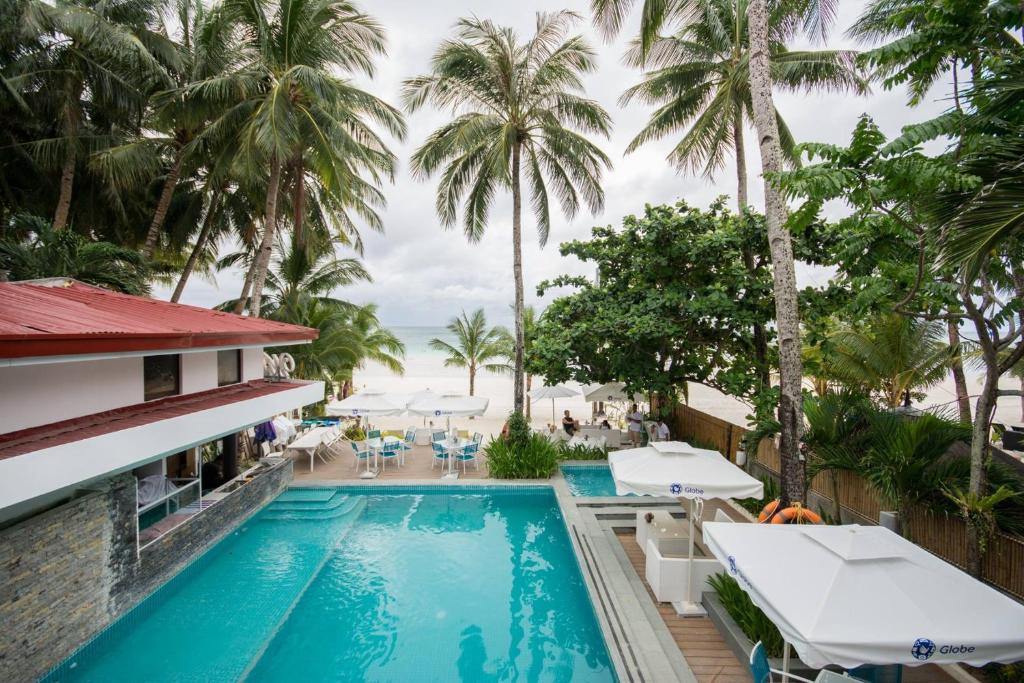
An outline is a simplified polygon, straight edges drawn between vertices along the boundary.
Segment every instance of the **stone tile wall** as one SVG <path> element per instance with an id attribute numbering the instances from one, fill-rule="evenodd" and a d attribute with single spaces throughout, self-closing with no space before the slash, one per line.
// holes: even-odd
<path id="1" fill-rule="evenodd" d="M 15 524 L 0 531 L 0 681 L 31 681 L 41 676 L 236 527 L 246 517 L 286 488 L 292 477 L 292 462 L 287 459 L 172 531 L 138 553 L 136 538 L 136 486 L 130 473 L 108 479 L 80 497 Z"/>

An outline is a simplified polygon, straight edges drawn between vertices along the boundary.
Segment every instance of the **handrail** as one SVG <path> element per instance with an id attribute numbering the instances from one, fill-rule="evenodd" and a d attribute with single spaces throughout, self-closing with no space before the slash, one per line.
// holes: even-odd
<path id="1" fill-rule="evenodd" d="M 137 514 L 140 515 L 154 508 L 158 505 L 165 502 L 169 499 L 180 494 L 193 486 L 197 486 L 201 483 L 198 477 L 193 479 L 173 479 L 170 481 L 189 481 L 190 483 L 180 487 L 156 500 L 142 507 L 138 507 Z"/>

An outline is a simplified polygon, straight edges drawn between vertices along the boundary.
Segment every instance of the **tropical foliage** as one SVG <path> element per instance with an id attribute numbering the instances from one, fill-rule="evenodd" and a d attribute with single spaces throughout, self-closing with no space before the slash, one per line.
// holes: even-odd
<path id="1" fill-rule="evenodd" d="M 476 243 L 486 230 L 490 209 L 498 189 L 509 189 L 513 199 L 512 224 L 515 330 L 513 370 L 514 410 L 522 412 L 524 404 L 524 303 L 522 261 L 522 183 L 525 179 L 541 245 L 547 241 L 551 226 L 549 189 L 569 219 L 577 215 L 581 202 L 595 212 L 603 208 L 602 172 L 611 165 L 609 158 L 585 136 L 595 134 L 608 137 L 611 119 L 599 104 L 584 97 L 582 76 L 595 69 L 594 52 L 581 36 L 566 36 L 578 16 L 565 11 L 537 16 L 535 34 L 523 42 L 512 29 L 477 19 L 459 20 L 455 38 L 443 42 L 433 57 L 431 73 L 406 81 L 403 95 L 407 110 L 414 111 L 428 103 L 458 112 L 458 116 L 432 133 L 412 157 L 413 171 L 426 178 L 443 169 L 437 192 L 437 213 L 446 227 L 456 224 L 461 201 L 465 235 Z"/>
<path id="2" fill-rule="evenodd" d="M 468 316 L 464 310 L 460 316 L 452 319 L 447 328 L 454 339 L 454 343 L 438 338 L 430 339 L 429 347 L 446 355 L 445 366 L 450 367 L 466 368 L 469 376 L 469 395 L 473 396 L 475 392 L 475 384 L 477 373 L 482 370 L 495 373 L 502 373 L 508 370 L 507 358 L 508 348 L 506 343 L 507 333 L 502 327 L 488 327 L 483 309 L 478 309 Z"/>
<path id="3" fill-rule="evenodd" d="M 484 448 L 490 476 L 502 479 L 547 479 L 557 470 L 559 455 L 557 449 L 546 436 L 531 431 L 529 424 L 521 413 L 515 411 L 509 416 L 507 434 L 491 440 Z"/>
<path id="4" fill-rule="evenodd" d="M 640 38 L 635 39 L 626 57 L 628 65 L 647 69 L 643 82 L 626 90 L 621 99 L 623 105 L 635 100 L 657 106 L 648 122 L 627 147 L 627 153 L 648 142 L 685 131 L 668 156 L 668 161 L 683 171 L 702 169 L 709 178 L 724 167 L 728 154 L 734 154 L 737 171 L 737 201 L 740 209 L 748 205 L 747 174 L 744 146 L 745 129 L 753 122 L 750 84 L 747 0 L 714 0 L 695 7 L 689 21 L 671 35 L 660 36 L 645 50 Z M 867 85 L 854 68 L 856 52 L 843 50 L 791 51 L 784 45 L 790 31 L 789 18 L 775 13 L 769 27 L 773 86 L 794 91 L 833 90 L 866 91 Z M 796 163 L 794 137 L 777 110 L 781 146 L 790 164 Z"/>

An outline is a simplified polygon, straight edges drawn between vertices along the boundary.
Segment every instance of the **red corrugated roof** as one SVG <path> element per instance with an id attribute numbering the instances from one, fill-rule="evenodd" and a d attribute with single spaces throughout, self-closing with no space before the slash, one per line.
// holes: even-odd
<path id="1" fill-rule="evenodd" d="M 271 345 L 315 339 L 319 333 L 315 329 L 114 292 L 67 279 L 44 281 L 0 283 L 0 358 L 9 358 L 250 345 Z"/>
<path id="2" fill-rule="evenodd" d="M 299 381 L 273 382 L 256 380 L 246 383 L 238 384 L 196 393 L 170 397 L 8 433 L 0 436 L 0 459 L 8 458 L 159 421 L 304 386 L 309 383 Z"/>

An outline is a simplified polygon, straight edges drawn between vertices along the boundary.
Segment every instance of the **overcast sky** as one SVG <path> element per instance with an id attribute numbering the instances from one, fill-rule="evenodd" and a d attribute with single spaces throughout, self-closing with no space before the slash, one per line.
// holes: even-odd
<path id="1" fill-rule="evenodd" d="M 539 248 L 533 219 L 524 205 L 524 273 L 527 302 L 543 307 L 553 294 L 538 301 L 534 288 L 539 281 L 563 273 L 592 273 L 592 267 L 558 255 L 559 242 L 588 237 L 593 225 L 620 224 L 623 216 L 641 212 L 645 203 L 669 203 L 682 199 L 702 208 L 720 194 L 735 195 L 735 168 L 731 163 L 713 179 L 679 175 L 664 159 L 679 137 L 655 142 L 626 157 L 623 149 L 646 121 L 649 110 L 636 104 L 622 109 L 617 102 L 622 90 L 638 81 L 642 74 L 621 64 L 625 44 L 638 27 L 638 11 L 634 11 L 626 30 L 614 43 L 604 44 L 589 24 L 589 0 L 531 0 L 527 2 L 485 2 L 466 0 L 433 0 L 423 3 L 398 0 L 359 3 L 386 27 L 390 54 L 379 61 L 376 77 L 363 85 L 397 106 L 402 79 L 425 72 L 438 42 L 451 35 L 456 19 L 474 14 L 517 29 L 523 37 L 530 35 L 536 12 L 570 8 L 585 16 L 576 29 L 588 37 L 598 53 L 598 70 L 586 78 L 587 95 L 599 101 L 613 117 L 613 136 L 599 143 L 615 164 L 603 181 L 606 198 L 604 213 L 595 217 L 584 212 L 569 222 L 553 207 L 551 236 L 545 249 Z M 390 325 L 442 325 L 462 310 L 483 307 L 493 323 L 509 324 L 513 290 L 511 268 L 511 200 L 505 195 L 495 202 L 484 240 L 469 245 L 460 230 L 443 230 L 434 212 L 435 180 L 423 182 L 411 178 L 407 159 L 433 129 L 450 118 L 450 113 L 427 108 L 408 118 L 409 135 L 405 141 L 391 141 L 401 164 L 394 183 L 383 188 L 389 204 L 382 214 L 386 232 L 382 235 L 364 229 L 365 263 L 375 281 L 336 292 L 339 297 L 360 303 L 378 303 L 383 321 Z M 846 142 L 859 114 L 870 113 L 888 136 L 896 135 L 904 124 L 928 118 L 946 108 L 941 87 L 933 99 L 913 109 L 907 108 L 904 90 L 884 91 L 876 85 L 869 96 L 775 93 L 777 105 L 798 141 Z M 238 272 L 220 272 L 216 284 L 196 278 L 190 281 L 182 302 L 210 306 L 237 295 L 242 278 Z M 857 0 L 840 2 L 838 21 L 828 47 L 855 47 L 843 35 L 863 4 Z M 752 134 L 746 135 L 752 204 L 763 208 L 758 151 Z M 801 285 L 819 283 L 828 277 L 827 271 L 800 269 Z"/>

